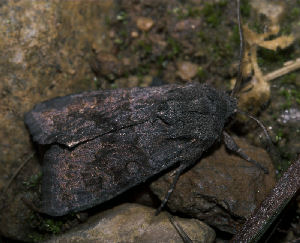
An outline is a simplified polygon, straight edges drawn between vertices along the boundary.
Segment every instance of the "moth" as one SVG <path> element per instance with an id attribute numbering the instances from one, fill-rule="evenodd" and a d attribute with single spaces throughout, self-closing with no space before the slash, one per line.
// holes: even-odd
<path id="1" fill-rule="evenodd" d="M 227 119 L 233 114 L 236 107 L 236 100 L 224 92 L 220 92 L 210 86 L 193 83 L 185 86 L 177 85 L 167 85 L 158 87 L 123 89 L 86 92 L 53 99 L 36 105 L 33 110 L 25 115 L 25 122 L 29 129 L 34 141 L 41 145 L 50 146 L 43 158 L 42 199 L 42 210 L 51 216 L 57 216 L 86 209 L 110 199 L 132 187 L 169 168 L 179 163 L 182 170 L 199 160 L 203 152 L 207 150 L 220 136 Z"/>
<path id="2" fill-rule="evenodd" d="M 235 144 L 223 130 L 226 123 L 237 110 L 237 102 L 235 98 L 206 84 L 192 83 L 187 85 L 166 85 L 158 87 L 106 90 L 79 93 L 57 98 L 40 103 L 25 115 L 25 122 L 35 142 L 47 148 L 43 161 L 42 174 L 42 211 L 53 216 L 59 216 L 87 209 L 113 198 L 127 190 L 172 167 L 177 166 L 173 184 L 161 205 L 158 212 L 162 209 L 171 194 L 180 175 L 184 170 L 200 160 L 203 153 L 207 150 L 224 134 L 226 144 L 233 150 L 238 151 Z M 261 169 L 266 170 L 244 154 L 240 153 L 250 162 L 254 163 Z"/>

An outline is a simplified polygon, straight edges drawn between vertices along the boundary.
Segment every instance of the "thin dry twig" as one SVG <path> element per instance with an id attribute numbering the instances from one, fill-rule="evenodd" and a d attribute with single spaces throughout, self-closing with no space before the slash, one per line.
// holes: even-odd
<path id="1" fill-rule="evenodd" d="M 262 236 L 275 219 L 284 208 L 287 204 L 294 196 L 300 188 L 300 154 L 297 160 L 291 165 L 278 182 L 270 194 L 261 204 L 249 218 L 239 231 L 233 238 L 231 241 L 232 243 L 241 242 L 257 242 Z"/>
<path id="2" fill-rule="evenodd" d="M 242 23 L 241 15 L 240 10 L 240 0 L 238 0 L 236 1 L 237 9 L 237 15 L 239 32 L 240 44 L 239 63 L 238 70 L 238 74 L 236 82 L 234 87 L 231 93 L 231 96 L 233 96 L 239 91 L 241 83 L 242 83 L 243 75 L 243 67 L 244 63 L 243 60 L 245 55 L 244 38 Z"/>
<path id="3" fill-rule="evenodd" d="M 277 78 L 294 71 L 300 68 L 300 59 L 296 59 L 295 61 L 290 61 L 283 67 L 267 74 L 263 76 L 266 81 L 270 81 Z"/>

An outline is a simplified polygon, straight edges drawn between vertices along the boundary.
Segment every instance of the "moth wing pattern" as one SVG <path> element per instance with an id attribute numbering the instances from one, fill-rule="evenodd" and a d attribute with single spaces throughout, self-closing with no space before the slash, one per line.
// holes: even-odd
<path id="1" fill-rule="evenodd" d="M 236 100 L 207 85 L 191 84 L 185 86 L 175 85 L 169 85 L 157 87 L 125 89 L 87 92 L 53 99 L 39 104 L 24 117 L 35 142 L 51 145 L 44 156 L 43 166 L 42 197 L 43 211 L 52 216 L 58 216 L 87 209 L 110 199 L 155 175 L 178 163 L 193 163 L 200 159 L 202 153 L 210 147 L 220 135 L 222 131 L 227 118 L 231 116 L 236 106 Z"/>

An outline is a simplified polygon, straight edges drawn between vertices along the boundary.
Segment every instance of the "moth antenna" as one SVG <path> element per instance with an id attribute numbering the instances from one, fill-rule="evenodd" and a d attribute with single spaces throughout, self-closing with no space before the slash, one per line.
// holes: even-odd
<path id="1" fill-rule="evenodd" d="M 242 148 L 239 147 L 231 136 L 225 131 L 223 131 L 223 138 L 226 148 L 227 148 L 231 151 L 234 152 L 242 158 L 248 162 L 253 164 L 254 165 L 258 168 L 264 171 L 265 174 L 267 174 L 269 173 L 268 169 L 255 160 L 250 157 L 245 153 L 243 152 Z"/>
<path id="2" fill-rule="evenodd" d="M 231 93 L 231 95 L 232 97 L 236 95 L 236 94 L 239 90 L 242 82 L 243 77 L 242 73 L 243 63 L 244 51 L 245 53 L 244 46 L 244 37 L 243 33 L 241 16 L 240 11 L 240 0 L 237 0 L 237 16 L 239 32 L 240 42 L 240 47 L 239 60 L 238 73 L 235 85 Z"/>
<path id="3" fill-rule="evenodd" d="M 272 153 L 278 160 L 279 156 L 275 149 L 274 145 L 270 136 L 266 128 L 263 124 L 263 123 L 253 116 L 245 112 L 238 109 L 236 111 L 239 113 L 244 115 L 255 121 L 262 129 L 268 142 L 268 151 Z"/>

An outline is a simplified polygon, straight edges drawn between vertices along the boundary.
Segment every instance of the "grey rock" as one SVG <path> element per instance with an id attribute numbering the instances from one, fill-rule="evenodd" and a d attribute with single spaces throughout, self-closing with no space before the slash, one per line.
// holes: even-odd
<path id="1" fill-rule="evenodd" d="M 81 242 L 122 243 L 136 243 L 141 242 L 145 243 L 149 242 L 166 243 L 181 243 L 183 242 L 173 225 L 169 222 L 168 214 L 164 212 L 154 217 L 155 209 L 136 204 L 130 204 L 126 203 L 98 214 L 92 217 L 86 222 L 73 229 L 69 232 L 58 237 L 52 239 L 48 241 L 49 243 L 72 242 Z M 184 219 L 175 217 L 175 220 L 192 240 L 194 239 L 198 242 L 213 242 L 215 238 L 215 232 L 208 226 L 199 220 L 193 219 Z"/>

